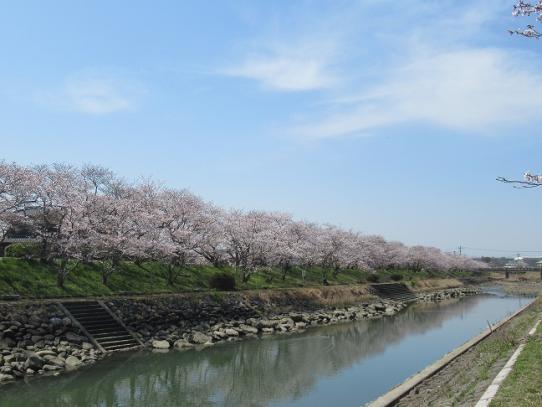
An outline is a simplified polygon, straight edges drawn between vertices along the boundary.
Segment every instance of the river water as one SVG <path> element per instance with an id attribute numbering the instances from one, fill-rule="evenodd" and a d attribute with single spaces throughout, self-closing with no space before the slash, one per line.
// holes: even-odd
<path id="1" fill-rule="evenodd" d="M 0 387 L 0 407 L 105 407 L 228 406 L 275 407 L 336 406 L 344 407 L 364 405 L 487 328 L 488 321 L 494 324 L 533 299 L 484 294 L 436 304 L 415 304 L 393 317 L 309 329 L 304 333 L 285 336 L 276 336 L 219 345 L 199 351 L 191 350 L 182 352 L 156 353 L 145 351 L 117 354 L 80 371 L 55 377 L 44 377 Z"/>

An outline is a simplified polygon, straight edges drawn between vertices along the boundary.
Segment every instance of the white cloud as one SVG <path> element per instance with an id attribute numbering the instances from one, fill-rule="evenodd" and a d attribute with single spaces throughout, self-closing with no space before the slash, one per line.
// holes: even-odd
<path id="1" fill-rule="evenodd" d="M 122 93 L 122 91 L 114 84 L 107 80 L 93 78 L 80 80 L 71 81 L 66 84 L 65 93 L 71 104 L 76 110 L 87 113 L 100 114 L 111 113 L 124 110 L 129 109 L 133 106 L 132 102 L 128 96 Z"/>
<path id="2" fill-rule="evenodd" d="M 542 77 L 538 66 L 530 65 L 528 56 L 522 53 L 490 48 L 472 48 L 453 51 L 417 54 L 401 67 L 389 73 L 381 83 L 348 99 L 338 107 L 339 113 L 329 113 L 325 118 L 315 122 L 293 126 L 291 132 L 305 137 L 324 138 L 363 133 L 379 128 L 396 124 L 417 121 L 429 122 L 440 126 L 470 131 L 487 132 L 500 125 L 538 118 L 542 107 Z"/>
<path id="3" fill-rule="evenodd" d="M 302 91 L 326 88 L 331 87 L 335 81 L 332 75 L 327 71 L 328 67 L 328 63 L 325 58 L 305 57 L 302 55 L 284 55 L 276 54 L 271 56 L 262 56 L 249 58 L 238 66 L 224 70 L 225 74 L 232 76 L 242 77 L 259 81 L 268 88 L 285 91 Z"/>
<path id="4" fill-rule="evenodd" d="M 338 84 L 338 80 L 335 70 L 339 53 L 340 43 L 335 32 L 322 28 L 320 33 L 308 35 L 297 30 L 289 35 L 282 33 L 278 37 L 255 40 L 250 44 L 245 44 L 242 51 L 243 55 L 235 62 L 218 71 L 223 75 L 244 78 L 259 82 L 266 89 L 291 92 L 330 89 Z"/>
<path id="5" fill-rule="evenodd" d="M 92 73 L 85 73 L 68 77 L 58 89 L 54 90 L 38 92 L 34 97 L 39 103 L 50 107 L 63 109 L 98 115 L 108 114 L 132 109 L 136 107 L 142 94 L 141 88 L 136 84 L 123 80 L 111 75 L 98 74 Z"/>

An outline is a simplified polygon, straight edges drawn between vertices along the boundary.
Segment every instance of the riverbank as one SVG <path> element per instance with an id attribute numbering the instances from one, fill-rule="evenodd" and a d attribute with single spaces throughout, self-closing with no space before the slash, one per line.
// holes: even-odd
<path id="1" fill-rule="evenodd" d="M 155 262 L 136 263 L 127 261 L 120 263 L 117 270 L 109 278 L 107 286 L 102 283 L 102 267 L 98 264 L 79 264 L 66 276 L 64 288 L 58 287 L 55 264 L 44 264 L 37 261 L 29 261 L 22 259 L 0 257 L 0 297 L 30 299 L 99 297 L 126 295 L 148 295 L 214 291 L 212 281 L 215 276 L 227 273 L 235 280 L 235 289 L 240 291 L 253 290 L 292 288 L 322 287 L 322 276 L 326 275 L 326 283 L 331 286 L 354 285 L 383 282 L 400 281 L 413 285 L 434 278 L 477 278 L 475 274 L 466 272 L 456 272 L 445 274 L 432 274 L 424 271 L 398 270 L 380 271 L 372 273 L 356 269 L 344 269 L 337 273 L 327 272 L 319 267 L 292 267 L 284 276 L 279 268 L 270 268 L 252 275 L 245 283 L 231 267 L 218 268 L 206 265 L 185 267 L 174 272 L 174 282 L 169 281 L 168 269 L 165 265 Z"/>
<path id="2" fill-rule="evenodd" d="M 150 347 L 158 349 L 181 349 L 214 345 L 226 341 L 233 341 L 265 335 L 299 332 L 312 326 L 320 326 L 361 319 L 371 319 L 395 314 L 405 307 L 405 303 L 381 300 L 369 294 L 366 286 L 352 287 L 326 287 L 306 289 L 263 291 L 231 293 L 200 294 L 108 299 L 107 304 L 137 336 Z M 0 326 L 2 333 L 0 340 L 0 383 L 40 374 L 57 374 L 64 370 L 72 370 L 91 364 L 104 357 L 53 301 L 32 302 L 26 301 L 22 303 L 0 303 Z M 421 301 L 435 301 L 477 293 L 476 289 L 469 287 L 459 287 L 442 290 L 422 292 Z M 423 284 L 423 288 L 456 284 L 454 280 L 442 280 Z"/>
<path id="3" fill-rule="evenodd" d="M 373 319 L 393 315 L 405 308 L 407 303 L 399 301 L 383 300 L 373 296 L 363 295 L 349 305 L 321 307 L 322 301 L 306 301 L 301 296 L 293 297 L 289 295 L 278 295 L 272 298 L 230 296 L 225 298 L 202 301 L 195 304 L 183 298 L 170 298 L 166 300 L 115 300 L 108 303 L 111 308 L 139 338 L 143 342 L 154 348 L 163 349 L 175 348 L 180 349 L 200 346 L 210 346 L 226 341 L 232 341 L 264 335 L 292 333 L 302 331 L 312 326 L 320 326 L 364 319 Z M 460 287 L 430 292 L 419 293 L 418 301 L 439 301 L 479 293 L 475 287 Z M 323 299 L 326 305 L 330 301 L 321 295 L 314 298 Z M 363 298 L 363 303 L 358 301 Z"/>
<path id="4" fill-rule="evenodd" d="M 542 398 L 542 390 L 540 381 L 542 376 L 542 326 L 539 324 L 533 334 L 528 337 L 523 350 L 517 359 L 508 377 L 504 380 L 491 404 L 492 407 L 523 407 L 539 405 Z"/>
<path id="5" fill-rule="evenodd" d="M 524 341 L 529 331 L 542 312 L 542 299 L 539 297 L 523 312 L 511 320 L 480 342 L 448 364 L 438 372 L 415 387 L 394 405 L 402 407 L 467 405 L 475 405 L 494 378 L 502 368 L 520 343 Z M 511 404 L 496 404 L 514 406 L 535 404 L 522 404 L 521 389 L 516 389 L 515 393 L 518 398 L 509 400 Z M 539 385 L 538 377 L 532 376 L 530 381 L 535 381 Z M 536 394 L 540 395 L 542 391 L 536 390 Z M 498 396 L 499 403 L 505 403 Z M 522 389 L 527 391 L 527 386 Z"/>

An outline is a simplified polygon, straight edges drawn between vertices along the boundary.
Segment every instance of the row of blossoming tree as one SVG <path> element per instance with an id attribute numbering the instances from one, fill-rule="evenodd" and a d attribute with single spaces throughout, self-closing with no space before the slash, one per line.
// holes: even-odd
<path id="1" fill-rule="evenodd" d="M 471 270 L 481 267 L 480 263 L 468 258 L 447 254 L 435 248 L 418 246 L 408 247 L 398 242 L 389 242 L 378 236 L 361 234 L 329 225 L 321 225 L 292 219 L 289 214 L 260 211 L 225 210 L 203 200 L 187 191 L 165 188 L 149 181 L 134 183 L 125 182 L 108 169 L 96 166 L 75 167 L 64 165 L 24 166 L 0 161 L 0 241 L 14 231 L 23 230 L 35 240 L 35 256 L 56 266 L 58 273 L 58 285 L 63 286 L 65 277 L 80 262 L 100 263 L 104 285 L 121 261 L 145 262 L 154 260 L 167 266 L 169 283 L 173 284 L 180 270 L 189 265 L 208 263 L 218 267 L 226 265 L 233 267 L 246 283 L 252 273 L 279 269 L 284 277 L 293 266 L 305 267 L 318 266 L 330 273 L 339 273 L 341 269 L 352 268 L 369 271 L 397 268 L 436 270 L 466 269 Z"/>

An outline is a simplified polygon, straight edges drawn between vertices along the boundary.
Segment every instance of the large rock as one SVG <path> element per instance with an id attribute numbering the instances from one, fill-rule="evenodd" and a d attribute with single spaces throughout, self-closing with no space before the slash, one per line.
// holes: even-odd
<path id="1" fill-rule="evenodd" d="M 72 343 L 79 344 L 84 343 L 82 342 L 86 341 L 86 338 L 76 334 L 72 332 L 67 332 L 65 336 L 67 341 Z"/>
<path id="2" fill-rule="evenodd" d="M 153 348 L 158 349 L 169 349 L 170 347 L 170 343 L 166 340 L 153 340 L 152 343 Z"/>
<path id="3" fill-rule="evenodd" d="M 24 365 L 25 369 L 30 369 L 34 371 L 40 370 L 43 366 L 45 364 L 45 360 L 40 357 L 39 356 L 34 354 L 35 355 L 30 355 L 27 359 Z"/>
<path id="4" fill-rule="evenodd" d="M 5 365 L 0 367 L 0 373 L 9 374 L 11 374 L 13 370 L 14 369 L 10 366 L 12 365 Z"/>
<path id="5" fill-rule="evenodd" d="M 9 374 L 0 373 L 0 383 L 3 382 L 11 381 L 15 379 L 15 377 Z"/>
<path id="6" fill-rule="evenodd" d="M 49 321 L 53 329 L 57 329 L 63 326 L 63 320 L 57 317 L 51 317 Z"/>
<path id="7" fill-rule="evenodd" d="M 246 334 L 256 334 L 258 333 L 258 329 L 252 326 L 251 326 L 244 324 L 240 324 L 239 327 L 239 329 L 243 331 Z"/>
<path id="8" fill-rule="evenodd" d="M 239 332 L 236 330 L 232 328 L 226 328 L 224 331 L 226 335 L 230 336 L 231 337 L 235 337 L 239 336 Z"/>
<path id="9" fill-rule="evenodd" d="M 212 342 L 212 338 L 211 337 L 200 332 L 194 332 L 192 336 L 192 342 L 198 344 L 204 344 L 208 342 Z"/>
<path id="10" fill-rule="evenodd" d="M 43 366 L 43 370 L 46 371 L 57 371 L 63 369 L 59 366 L 50 364 L 46 364 Z"/>
<path id="11" fill-rule="evenodd" d="M 86 350 L 90 350 L 94 348 L 94 345 L 88 342 L 83 342 L 82 345 L 82 349 Z"/>
<path id="12" fill-rule="evenodd" d="M 185 339 L 180 339 L 174 342 L 174 347 L 177 349 L 181 349 L 193 347 L 194 345 Z"/>
<path id="13" fill-rule="evenodd" d="M 42 351 L 37 351 L 36 354 L 37 355 L 41 357 L 43 357 L 47 355 L 50 356 L 54 356 L 58 355 L 53 351 L 51 350 L 40 350 Z"/>
<path id="14" fill-rule="evenodd" d="M 16 346 L 16 341 L 9 337 L 5 337 L 1 339 L 0 340 L 0 350 L 7 350 Z"/>
<path id="15" fill-rule="evenodd" d="M 57 357 L 49 355 L 46 355 L 42 357 L 47 361 L 47 364 L 51 364 L 56 366 L 63 367 L 65 366 L 65 360 L 59 357 Z"/>
<path id="16" fill-rule="evenodd" d="M 273 328 L 278 325 L 279 321 L 275 320 L 264 320 L 266 319 L 259 321 L 260 326 L 266 328 Z"/>
<path id="17" fill-rule="evenodd" d="M 73 356 L 68 356 L 65 361 L 66 367 L 68 370 L 72 370 L 75 369 L 80 366 L 82 362 L 77 357 Z"/>

